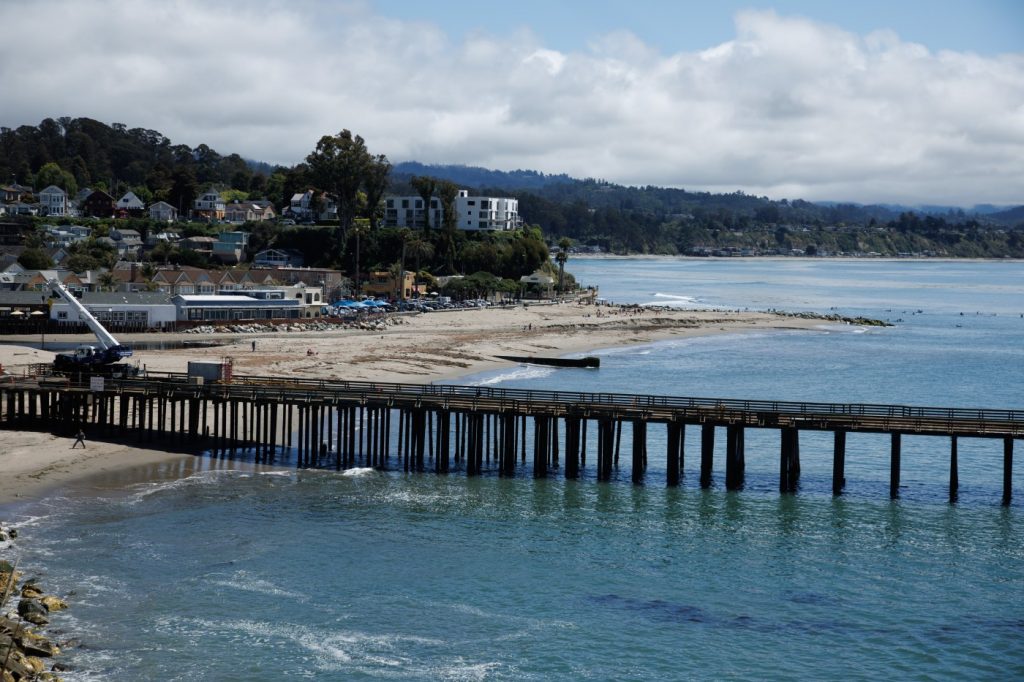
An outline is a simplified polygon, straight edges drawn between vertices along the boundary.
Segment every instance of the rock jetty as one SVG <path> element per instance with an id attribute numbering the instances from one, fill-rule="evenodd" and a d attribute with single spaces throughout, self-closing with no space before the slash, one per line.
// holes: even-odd
<path id="1" fill-rule="evenodd" d="M 47 594 L 36 579 L 28 579 L 20 583 L 22 576 L 15 564 L 0 559 L 0 682 L 43 681 L 53 682 L 62 679 L 55 673 L 63 667 L 53 662 L 48 667 L 47 662 L 61 653 L 59 647 L 32 626 L 41 627 L 49 623 L 50 614 L 67 608 L 67 604 L 60 598 Z M 0 546 L 8 548 L 17 536 L 17 530 L 0 523 Z M 13 611 L 9 605 L 15 603 Z"/>

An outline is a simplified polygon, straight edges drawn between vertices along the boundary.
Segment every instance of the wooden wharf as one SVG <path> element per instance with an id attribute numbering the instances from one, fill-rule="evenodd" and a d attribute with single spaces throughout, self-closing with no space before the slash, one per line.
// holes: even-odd
<path id="1" fill-rule="evenodd" d="M 647 427 L 661 424 L 666 430 L 665 473 L 668 487 L 681 484 L 687 427 L 699 428 L 700 486 L 712 486 L 716 431 L 725 428 L 725 488 L 736 491 L 744 486 L 746 429 L 779 430 L 779 491 L 796 492 L 800 476 L 800 433 L 807 431 L 833 432 L 832 493 L 840 496 L 845 485 L 846 436 L 860 432 L 890 435 L 890 498 L 899 497 L 902 437 L 908 435 L 950 438 L 949 499 L 955 503 L 959 486 L 958 438 L 1001 439 L 1003 447 L 1002 504 L 1011 503 L 1014 440 L 1024 438 L 1024 410 L 944 408 L 891 405 L 739 400 L 626 394 L 549 391 L 448 385 L 289 379 L 234 375 L 229 382 L 198 383 L 181 374 L 150 374 L 143 378 L 105 378 L 101 385 L 54 378 L 25 378 L 0 385 L 0 429 L 46 429 L 70 435 L 85 427 L 91 439 L 124 439 L 233 456 L 240 451 L 251 452 L 256 462 L 276 463 L 294 455 L 296 466 L 372 467 L 389 468 L 392 455 L 405 472 L 432 469 L 439 474 L 461 469 L 470 477 L 494 470 L 509 477 L 532 456 L 532 476 L 545 477 L 560 468 L 568 479 L 581 478 L 587 463 L 587 434 L 597 432 L 592 446 L 595 479 L 608 482 L 619 465 L 623 423 L 631 424 L 631 479 L 643 484 L 648 462 Z"/>

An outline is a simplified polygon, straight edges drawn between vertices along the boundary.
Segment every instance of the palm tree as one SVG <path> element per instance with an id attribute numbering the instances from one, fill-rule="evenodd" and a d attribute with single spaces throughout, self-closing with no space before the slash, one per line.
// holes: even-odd
<path id="1" fill-rule="evenodd" d="M 559 266 L 559 294 L 564 295 L 564 272 L 565 264 L 568 259 L 568 250 L 571 245 L 571 239 L 564 237 L 559 242 L 559 250 L 556 256 L 556 260 Z"/>
<path id="2" fill-rule="evenodd" d="M 111 271 L 101 273 L 98 279 L 98 283 L 101 289 L 107 291 L 112 291 L 119 285 L 119 280 L 115 277 Z"/>
<path id="3" fill-rule="evenodd" d="M 399 233 L 399 237 L 401 241 L 401 256 L 399 264 L 400 268 L 399 273 L 403 283 L 399 285 L 400 290 L 399 300 L 404 300 L 404 277 L 406 258 L 407 247 L 409 242 L 412 238 L 412 231 L 407 228 L 402 228 Z"/>
<path id="4" fill-rule="evenodd" d="M 360 291 L 360 244 L 361 236 L 368 233 L 369 225 L 357 222 L 355 222 L 351 229 L 355 236 L 356 241 L 355 256 L 355 289 L 357 296 Z"/>
<path id="5" fill-rule="evenodd" d="M 416 265 L 415 269 L 416 273 L 416 278 L 414 278 L 414 286 L 418 279 L 420 268 L 421 259 L 428 259 L 432 257 L 434 253 L 434 247 L 428 242 L 418 237 L 409 241 L 406 246 L 406 250 L 410 256 L 414 258 Z"/>

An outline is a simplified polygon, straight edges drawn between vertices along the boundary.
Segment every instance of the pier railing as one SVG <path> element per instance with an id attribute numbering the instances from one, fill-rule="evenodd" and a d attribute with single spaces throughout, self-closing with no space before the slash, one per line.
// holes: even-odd
<path id="1" fill-rule="evenodd" d="M 315 379 L 286 379 L 255 375 L 235 375 L 230 383 L 213 383 L 202 386 L 202 391 L 225 397 L 292 397 L 296 395 L 320 399 L 343 398 L 377 403 L 384 399 L 399 404 L 426 400 L 432 405 L 440 403 L 456 408 L 503 412 L 511 409 L 555 415 L 576 414 L 613 414 L 620 418 L 659 422 L 693 418 L 703 423 L 740 423 L 763 427 L 793 426 L 809 430 L 899 431 L 943 435 L 965 435 L 981 437 L 1024 436 L 1024 410 L 917 406 L 868 403 L 834 403 L 803 401 L 752 400 L 595 392 L 579 392 L 437 384 L 422 384 Z M 200 388 L 190 384 L 185 373 L 149 373 L 148 377 L 107 380 L 111 390 L 159 390 L 167 385 L 188 385 L 191 391 Z"/>
<path id="2" fill-rule="evenodd" d="M 448 473 L 450 455 L 464 464 L 467 475 L 477 475 L 494 454 L 502 475 L 513 475 L 518 461 L 532 451 L 535 477 L 559 467 L 563 452 L 565 476 L 577 478 L 586 462 L 587 433 L 596 430 L 597 479 L 608 481 L 618 463 L 624 423 L 631 427 L 633 481 L 641 482 L 647 465 L 647 425 L 664 424 L 667 430 L 666 473 L 668 485 L 680 484 L 687 426 L 699 426 L 701 487 L 711 486 L 715 433 L 722 426 L 726 433 L 725 484 L 730 489 L 742 488 L 745 467 L 744 432 L 751 427 L 780 431 L 780 492 L 795 491 L 800 471 L 799 438 L 800 431 L 833 432 L 833 493 L 839 495 L 844 485 L 846 435 L 856 432 L 890 435 L 890 495 L 898 497 L 902 435 L 950 436 L 950 499 L 956 499 L 958 437 L 1003 439 L 1003 502 L 1011 499 L 1013 441 L 1024 437 L 1024 410 L 801 401 L 751 400 L 594 392 L 577 392 L 440 384 L 418 384 L 234 375 L 230 381 L 205 383 L 181 373 L 150 373 L 140 377 L 71 378 L 26 376 L 0 386 L 0 425 L 10 428 L 41 426 L 70 432 L 88 423 L 108 434 L 138 434 L 143 440 L 164 438 L 233 453 L 241 447 L 273 461 L 276 453 L 295 454 L 299 466 L 316 466 L 329 457 L 338 468 L 363 464 L 386 467 L 388 456 L 398 456 L 407 470 L 423 470 L 428 458 L 438 473 Z"/>

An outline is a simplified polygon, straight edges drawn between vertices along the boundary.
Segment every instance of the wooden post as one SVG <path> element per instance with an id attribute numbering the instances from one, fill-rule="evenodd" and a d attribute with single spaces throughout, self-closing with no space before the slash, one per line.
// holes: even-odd
<path id="1" fill-rule="evenodd" d="M 958 441 L 957 436 L 951 436 L 951 451 L 949 481 L 949 503 L 957 503 L 958 497 Z"/>
<path id="2" fill-rule="evenodd" d="M 834 496 L 840 496 L 845 485 L 845 461 L 846 431 L 841 429 L 834 432 L 834 444 L 832 492 Z"/>
<path id="3" fill-rule="evenodd" d="M 1007 435 L 1004 439 L 1003 470 L 1003 488 L 1002 503 L 1005 507 L 1010 505 L 1012 496 L 1012 475 L 1013 453 L 1013 438 Z"/>
<path id="4" fill-rule="evenodd" d="M 799 431 L 794 427 L 784 427 L 781 431 L 780 464 L 780 492 L 787 493 L 796 492 L 798 485 L 800 472 L 799 455 Z"/>
<path id="5" fill-rule="evenodd" d="M 727 427 L 726 477 L 726 490 L 741 490 L 744 484 L 745 470 L 744 435 L 743 425 L 732 424 Z"/>
<path id="6" fill-rule="evenodd" d="M 549 460 L 550 434 L 550 417 L 544 416 L 537 416 L 534 421 L 535 435 L 534 470 L 534 478 L 545 478 L 547 475 L 547 469 Z"/>
<path id="7" fill-rule="evenodd" d="M 715 433 L 715 426 L 712 424 L 703 424 L 701 430 L 701 463 L 700 484 L 701 488 L 708 488 L 711 486 L 712 476 L 714 445 Z"/>
<path id="8" fill-rule="evenodd" d="M 890 499 L 896 499 L 899 497 L 900 473 L 901 441 L 901 434 L 897 432 L 891 434 L 890 480 Z"/>
<path id="9" fill-rule="evenodd" d="M 580 471 L 580 428 L 581 420 L 577 417 L 566 417 L 565 424 L 565 436 L 566 440 L 565 451 L 565 477 L 568 479 L 575 479 L 579 477 Z"/>
<path id="10" fill-rule="evenodd" d="M 671 421 L 667 423 L 666 472 L 666 484 L 671 487 L 678 486 L 680 482 L 680 445 L 682 426 L 679 422 Z"/>
<path id="11" fill-rule="evenodd" d="M 646 441 L 646 423 L 638 420 L 632 422 L 632 481 L 635 485 L 643 483 L 645 470 L 644 465 L 644 452 Z"/>

